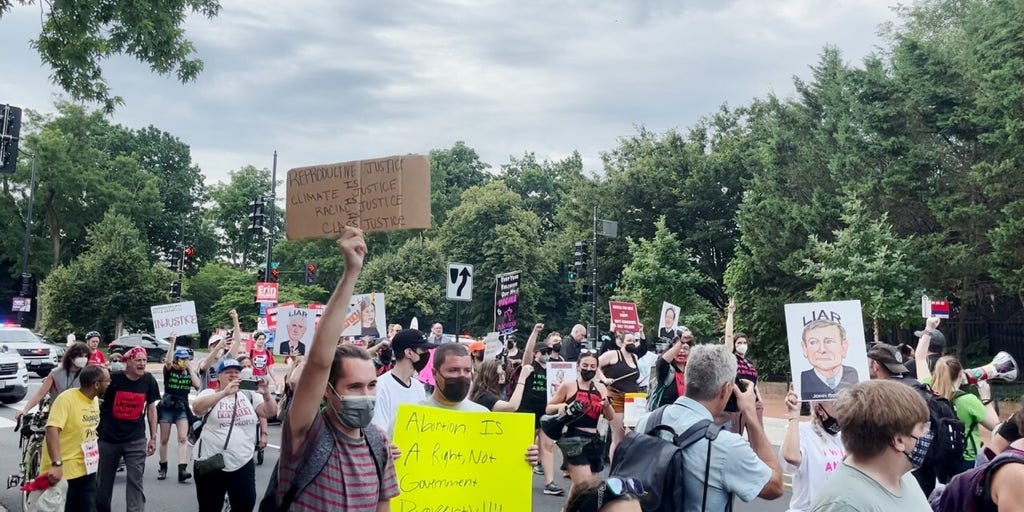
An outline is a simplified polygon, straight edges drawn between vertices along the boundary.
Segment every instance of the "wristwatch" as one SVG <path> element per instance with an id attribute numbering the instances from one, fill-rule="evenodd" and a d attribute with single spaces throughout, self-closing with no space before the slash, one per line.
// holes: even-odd
<path id="1" fill-rule="evenodd" d="M 57 467 L 62 467 L 63 463 L 62 460 L 55 460 L 53 461 L 52 462 L 52 466 Z"/>

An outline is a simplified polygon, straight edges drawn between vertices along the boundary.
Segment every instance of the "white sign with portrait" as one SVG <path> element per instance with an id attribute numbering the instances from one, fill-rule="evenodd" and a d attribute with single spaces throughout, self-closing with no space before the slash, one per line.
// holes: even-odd
<path id="1" fill-rule="evenodd" d="M 666 339 L 670 341 L 675 338 L 675 332 L 678 326 L 678 319 L 680 311 L 680 307 L 664 301 L 663 303 L 659 320 L 658 337 Z"/>
<path id="2" fill-rule="evenodd" d="M 845 301 L 786 304 L 785 309 L 788 344 L 795 391 L 802 401 L 834 400 L 838 391 L 869 378 L 861 304 L 859 300 Z"/>
<path id="3" fill-rule="evenodd" d="M 368 294 L 353 295 L 348 310 L 341 336 L 367 337 L 375 339 L 386 336 L 386 323 L 385 298 L 384 293 L 372 293 Z"/>
<path id="4" fill-rule="evenodd" d="M 276 312 L 276 328 L 274 337 L 275 343 L 274 354 L 286 356 L 295 354 L 304 356 L 311 345 L 314 336 L 316 316 L 315 312 L 307 308 L 287 307 L 279 307 Z"/>
<path id="5" fill-rule="evenodd" d="M 546 365 L 547 387 L 547 396 L 549 403 L 560 385 L 564 382 L 572 382 L 576 380 L 577 374 L 576 362 L 549 361 Z"/>

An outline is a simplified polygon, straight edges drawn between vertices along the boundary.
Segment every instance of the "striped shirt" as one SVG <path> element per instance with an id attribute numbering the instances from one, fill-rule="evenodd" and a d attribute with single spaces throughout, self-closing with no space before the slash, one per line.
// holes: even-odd
<path id="1" fill-rule="evenodd" d="M 382 477 L 384 482 L 379 481 L 374 461 L 369 446 L 364 439 L 354 439 L 337 432 L 327 423 L 324 413 L 319 412 L 308 432 L 304 443 L 299 450 L 293 450 L 290 428 L 283 428 L 278 483 L 278 497 L 279 503 L 287 491 L 295 474 L 305 459 L 303 455 L 312 449 L 318 436 L 335 436 L 335 447 L 325 467 L 309 486 L 295 498 L 289 509 L 295 511 L 325 512 L 342 510 L 349 512 L 375 512 L 378 503 L 387 501 L 399 494 L 394 462 L 389 455 Z M 372 425 L 367 428 L 378 428 Z"/>

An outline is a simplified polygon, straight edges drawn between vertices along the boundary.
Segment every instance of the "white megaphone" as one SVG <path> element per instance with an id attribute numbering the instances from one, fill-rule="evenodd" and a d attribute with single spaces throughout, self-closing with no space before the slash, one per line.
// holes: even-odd
<path id="1" fill-rule="evenodd" d="M 1004 351 L 1000 351 L 989 364 L 976 368 L 968 369 L 963 372 L 962 383 L 969 384 L 975 384 L 979 381 L 986 380 L 995 380 L 1012 381 L 1016 380 L 1018 373 L 1018 365 L 1014 358 L 1008 353 Z"/>

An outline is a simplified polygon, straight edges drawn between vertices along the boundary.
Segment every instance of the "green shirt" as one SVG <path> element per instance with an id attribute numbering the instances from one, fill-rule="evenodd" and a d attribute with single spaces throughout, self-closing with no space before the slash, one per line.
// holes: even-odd
<path id="1" fill-rule="evenodd" d="M 958 397 L 951 401 L 959 420 L 964 423 L 966 439 L 963 459 L 967 461 L 974 461 L 977 456 L 978 449 L 982 446 L 978 427 L 987 415 L 987 408 L 976 395 L 964 392 Z M 922 379 L 922 383 L 930 385 L 932 378 Z"/>

